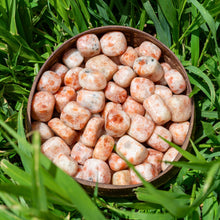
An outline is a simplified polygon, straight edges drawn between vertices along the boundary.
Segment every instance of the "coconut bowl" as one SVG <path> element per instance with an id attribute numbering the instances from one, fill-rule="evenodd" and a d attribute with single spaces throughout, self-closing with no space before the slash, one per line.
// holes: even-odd
<path id="1" fill-rule="evenodd" d="M 185 70 L 181 63 L 172 51 L 166 46 L 154 37 L 147 33 L 130 27 L 120 26 L 106 26 L 102 27 L 91 29 L 77 35 L 64 42 L 58 49 L 53 52 L 43 65 L 40 70 L 33 83 L 29 97 L 27 109 L 27 127 L 28 131 L 31 131 L 31 124 L 32 120 L 31 115 L 31 105 L 34 94 L 35 94 L 37 85 L 40 78 L 43 73 L 51 68 L 54 64 L 58 62 L 62 63 L 62 56 L 67 50 L 71 48 L 76 47 L 76 42 L 78 38 L 85 34 L 96 34 L 99 38 L 106 33 L 112 31 L 118 31 L 123 32 L 127 40 L 128 46 L 136 47 L 140 45 L 143 41 L 149 41 L 155 44 L 161 49 L 162 53 L 161 57 L 159 61 L 162 62 L 166 62 L 173 68 L 178 70 L 182 75 L 185 80 L 187 87 L 184 93 L 185 95 L 189 95 L 192 90 L 190 84 L 189 79 Z M 100 196 L 109 197 L 130 197 L 135 195 L 133 190 L 138 187 L 142 186 L 142 184 L 120 186 L 118 185 L 106 184 L 98 183 L 98 192 Z M 171 164 L 166 170 L 162 172 L 156 177 L 150 180 L 150 181 L 155 187 L 159 187 L 167 182 L 177 174 L 178 169 Z M 192 99 L 192 112 L 190 120 L 189 119 L 190 124 L 188 133 L 184 142 L 181 147 L 185 150 L 189 150 L 189 140 L 192 133 L 194 122 L 194 104 Z M 96 186 L 96 183 L 88 181 L 82 179 L 74 178 L 88 193 L 92 194 Z M 178 161 L 182 159 L 182 155 L 179 153 L 176 157 L 174 161 Z"/>

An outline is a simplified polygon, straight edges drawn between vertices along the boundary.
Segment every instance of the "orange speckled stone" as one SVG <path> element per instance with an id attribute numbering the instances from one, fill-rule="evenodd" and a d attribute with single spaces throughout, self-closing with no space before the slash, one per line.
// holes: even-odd
<path id="1" fill-rule="evenodd" d="M 80 71 L 84 69 L 80 67 L 73 67 L 75 68 L 71 68 L 70 71 L 69 69 L 64 78 L 64 83 L 66 86 L 70 86 L 71 87 L 76 91 L 80 89 L 81 89 L 81 87 L 79 83 L 79 79 L 78 76 Z"/>
<path id="2" fill-rule="evenodd" d="M 63 86 L 65 87 L 62 87 L 58 90 L 56 94 L 54 94 L 55 100 L 56 100 L 55 107 L 58 113 L 60 113 L 65 106 L 67 104 L 71 101 L 75 101 L 76 99 L 76 94 L 75 90 L 71 87 L 67 86 Z"/>
<path id="3" fill-rule="evenodd" d="M 149 79 L 153 81 L 153 82 L 157 82 L 158 81 L 163 77 L 164 73 L 163 69 L 160 64 L 155 58 L 148 56 L 141 56 L 143 57 L 138 57 L 135 61 L 133 65 L 133 68 L 136 73 L 141 77 L 144 77 Z"/>
<path id="4" fill-rule="evenodd" d="M 80 70 L 79 77 L 79 84 L 80 84 L 82 88 L 89 90 L 98 91 L 103 90 L 106 86 L 106 84 L 107 82 L 105 77 L 101 72 L 94 70 L 86 68 L 81 71 Z"/>
<path id="5" fill-rule="evenodd" d="M 149 139 L 148 138 L 147 144 L 153 148 L 161 152 L 165 152 L 169 148 L 169 144 L 167 143 L 158 136 L 159 135 L 167 140 L 171 142 L 172 140 L 172 136 L 168 129 L 162 126 L 156 126 L 153 132 L 153 133 Z"/>
<path id="6" fill-rule="evenodd" d="M 171 147 L 171 149 L 170 147 L 164 155 L 162 161 L 163 161 L 161 165 L 162 171 L 166 170 L 171 164 L 167 163 L 165 163 L 165 161 L 169 161 L 170 162 L 174 161 L 174 160 L 179 152 L 174 148 Z"/>
<path id="7" fill-rule="evenodd" d="M 114 74 L 113 79 L 116 84 L 124 88 L 125 88 L 129 87 L 131 82 L 134 77 L 136 77 L 136 73 L 128 66 L 120 66 L 118 71 Z"/>
<path id="8" fill-rule="evenodd" d="M 59 137 L 55 137 L 57 136 L 53 137 L 52 137 L 46 141 L 42 146 L 41 144 L 41 152 L 51 160 L 52 160 L 58 155 L 61 153 L 66 155 L 69 156 L 70 154 L 70 149 L 66 143 Z"/>
<path id="9" fill-rule="evenodd" d="M 71 151 L 71 157 L 78 162 L 78 163 L 83 165 L 87 159 L 88 159 L 92 158 L 93 150 L 92 148 L 87 147 L 83 144 L 79 142 L 77 142 L 73 147 Z"/>
<path id="10" fill-rule="evenodd" d="M 112 153 L 109 158 L 108 161 L 109 165 L 111 169 L 111 170 L 116 171 L 122 170 L 127 168 L 128 166 L 126 162 L 117 154 L 116 153 Z"/>
<path id="11" fill-rule="evenodd" d="M 103 54 L 93 57 L 86 62 L 86 66 L 84 67 L 88 68 L 101 72 L 105 77 L 107 81 L 111 80 L 114 74 L 118 69 L 118 68 L 117 64 L 113 62 L 110 58 Z"/>
<path id="12" fill-rule="evenodd" d="M 39 131 L 42 143 L 43 142 L 44 142 L 55 135 L 54 134 L 53 132 L 47 124 L 43 122 L 36 121 L 32 122 L 31 127 L 32 125 L 32 128 L 33 132 L 35 130 Z"/>
<path id="13" fill-rule="evenodd" d="M 120 60 L 121 64 L 124 64 L 122 65 L 133 67 L 133 64 L 136 58 L 137 60 L 138 56 L 138 55 L 136 50 L 130 46 L 128 46 L 126 51 L 120 56 Z"/>
<path id="14" fill-rule="evenodd" d="M 55 63 L 51 68 L 52 72 L 53 71 L 61 77 L 62 83 L 63 83 L 65 75 L 69 69 L 64 65 L 60 63 Z"/>
<path id="15" fill-rule="evenodd" d="M 45 122 L 49 121 L 52 117 L 53 112 L 55 104 L 55 99 L 53 95 L 49 92 L 45 91 L 41 91 L 34 94 L 32 102 L 31 107 L 31 115 L 34 120 L 39 120 L 37 121 Z"/>
<path id="16" fill-rule="evenodd" d="M 77 133 L 75 130 L 73 130 L 62 122 L 59 118 L 52 118 L 48 123 L 48 125 L 54 132 L 56 134 L 64 140 L 68 145 L 72 145 L 76 140 L 78 134 Z"/>
<path id="17" fill-rule="evenodd" d="M 127 135 L 124 135 L 124 136 L 120 138 L 116 145 L 116 151 L 119 155 L 123 155 L 128 161 L 134 165 L 136 165 L 142 163 L 147 156 L 148 154 L 147 148 L 131 137 Z"/>
<path id="18" fill-rule="evenodd" d="M 66 125 L 75 130 L 80 130 L 84 128 L 91 116 L 91 114 L 89 110 L 81 106 L 76 102 L 75 101 L 71 101 L 65 106 L 61 113 L 60 118 Z"/>
<path id="19" fill-rule="evenodd" d="M 100 137 L 97 142 L 94 149 L 93 154 L 93 158 L 99 159 L 105 161 L 108 159 L 112 152 L 115 142 L 113 138 L 111 136 L 107 135 L 104 135 Z"/>
<path id="20" fill-rule="evenodd" d="M 183 92 L 186 88 L 186 83 L 183 77 L 177 70 L 173 69 L 172 69 L 168 71 L 167 71 L 164 76 L 165 79 L 169 87 L 174 94 L 179 94 Z"/>
<path id="21" fill-rule="evenodd" d="M 135 168 L 143 178 L 147 181 L 151 180 L 152 179 L 158 175 L 158 173 L 154 166 L 152 164 L 148 163 L 145 162 L 145 163 L 140 164 L 136 166 L 135 167 Z M 137 184 L 142 183 L 142 182 L 133 170 L 130 169 L 131 180 L 131 184 Z"/>
<path id="22" fill-rule="evenodd" d="M 169 128 L 170 133 L 171 133 L 173 138 L 173 142 L 178 145 L 182 145 L 184 142 L 189 129 L 190 124 L 187 120 L 186 122 L 178 123 L 172 123 Z"/>
<path id="23" fill-rule="evenodd" d="M 106 162 L 103 161 L 98 159 L 92 158 L 93 159 L 88 159 L 85 163 L 82 172 L 82 179 L 89 181 L 91 181 L 101 183 L 107 183 L 107 184 L 111 182 L 111 176 L 110 169 Z"/>
<path id="24" fill-rule="evenodd" d="M 154 83 L 150 80 L 142 77 L 137 77 L 133 79 L 130 86 L 130 93 L 133 99 L 141 103 L 143 103 L 144 100 L 151 95 L 154 94 L 155 87 Z"/>
<path id="25" fill-rule="evenodd" d="M 100 117 L 94 117 L 90 119 L 87 124 L 80 139 L 81 142 L 85 145 L 89 147 L 94 147 L 98 138 L 99 138 L 100 134 L 102 130 L 102 128 L 104 124 L 104 119 Z"/>
<path id="26" fill-rule="evenodd" d="M 124 135 L 129 128 L 130 126 L 130 119 L 129 117 L 124 111 L 116 109 L 111 109 L 108 113 L 105 119 L 105 129 L 107 133 L 108 134 L 113 137 L 120 137 Z"/>
<path id="27" fill-rule="evenodd" d="M 105 96 L 103 91 L 91 91 L 82 89 L 77 92 L 77 102 L 82 106 L 88 109 L 92 113 L 98 113 L 102 111 L 105 105 Z"/>
<path id="28" fill-rule="evenodd" d="M 131 178 L 129 170 L 121 170 L 123 171 L 118 171 L 113 174 L 112 179 L 112 184 L 115 185 L 130 185 L 131 183 Z"/>
<path id="29" fill-rule="evenodd" d="M 105 97 L 111 101 L 117 103 L 121 103 L 125 102 L 125 101 L 127 97 L 127 91 L 123 88 L 119 86 L 113 82 L 108 82 L 108 83 L 105 89 Z"/>
<path id="30" fill-rule="evenodd" d="M 167 99 L 166 103 L 169 108 L 172 115 L 172 116 L 171 120 L 174 122 L 182 122 L 186 121 L 191 117 L 192 107 L 191 99 L 188 96 L 184 95 L 173 95 L 173 96 L 168 99 Z"/>
<path id="31" fill-rule="evenodd" d="M 143 161 L 151 164 L 155 167 L 156 171 L 157 169 L 158 175 L 161 171 L 161 167 L 162 159 L 164 154 L 162 152 L 149 148 L 148 149 L 148 155 L 146 159 Z"/>
<path id="32" fill-rule="evenodd" d="M 66 155 L 62 153 L 58 155 L 54 158 L 53 163 L 69 175 L 71 176 L 75 176 L 76 172 L 77 174 L 78 169 L 78 165 L 76 161 L 71 158 L 71 157 Z"/>
<path id="33" fill-rule="evenodd" d="M 79 51 L 75 48 L 71 48 L 73 49 L 70 49 L 64 53 L 62 60 L 65 65 L 69 68 L 77 67 L 80 66 L 83 61 L 84 58 L 83 57 Z"/>
<path id="34" fill-rule="evenodd" d="M 105 55 L 110 56 L 116 56 L 121 55 L 126 51 L 127 47 L 127 41 L 123 33 L 122 32 L 114 31 L 113 32 L 109 32 L 103 35 L 100 40 L 102 51 Z"/>
<path id="35" fill-rule="evenodd" d="M 82 56 L 87 57 L 92 57 L 99 54 L 101 50 L 101 46 L 98 37 L 94 34 L 86 34 L 82 36 L 77 40 L 77 48 L 82 55 Z"/>
<path id="36" fill-rule="evenodd" d="M 52 94 L 56 93 L 59 89 L 61 85 L 61 77 L 59 75 L 52 71 L 47 71 L 43 73 L 38 83 L 37 88 L 38 91 L 47 91 L 52 93 Z"/>
<path id="37" fill-rule="evenodd" d="M 161 52 L 160 48 L 151 42 L 149 41 L 145 41 L 141 43 L 138 50 L 138 55 L 141 56 L 150 56 L 156 59 L 157 60 L 159 60 L 161 56 Z"/>
<path id="38" fill-rule="evenodd" d="M 140 142 L 144 142 L 150 137 L 154 130 L 155 125 L 153 121 L 148 119 L 145 117 L 138 114 L 133 114 L 131 118 L 131 122 L 129 130 L 127 131 L 128 135 L 129 135 L 135 139 Z"/>
<path id="39" fill-rule="evenodd" d="M 169 121 L 171 118 L 171 113 L 169 109 L 166 105 L 163 100 L 159 95 L 155 94 L 145 99 L 143 105 L 146 110 L 150 115 L 154 122 L 159 125 L 162 125 Z"/>

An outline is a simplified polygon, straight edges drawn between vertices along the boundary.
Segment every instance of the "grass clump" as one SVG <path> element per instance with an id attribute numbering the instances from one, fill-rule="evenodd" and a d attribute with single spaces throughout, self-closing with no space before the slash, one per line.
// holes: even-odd
<path id="1" fill-rule="evenodd" d="M 219 174 L 220 120 L 220 69 L 219 65 L 220 55 L 218 43 L 220 2 L 216 0 L 211 1 L 205 0 L 159 0 L 155 1 L 141 0 L 118 1 L 114 0 L 107 1 L 101 0 L 88 1 L 80 0 L 73 1 L 65 0 L 61 1 L 53 0 L 43 1 L 35 0 L 23 1 L 2 0 L 0 7 L 0 126 L 0 155 L 1 159 L 0 178 L 0 213 L 1 219 L 79 219 L 83 218 L 88 219 L 185 219 L 219 219 L 220 213 L 220 208 L 218 199 L 220 182 Z M 155 189 L 152 185 L 143 180 L 143 187 L 136 189 L 137 199 L 104 199 L 95 194 L 90 198 L 77 183 L 55 166 L 45 157 L 40 152 L 40 143 L 38 134 L 33 134 L 33 144 L 27 142 L 23 125 L 29 92 L 33 81 L 41 66 L 53 51 L 69 38 L 85 30 L 104 25 L 122 25 L 134 27 L 147 32 L 155 36 L 166 45 L 171 48 L 186 68 L 193 90 L 190 96 L 194 98 L 196 113 L 196 131 L 191 144 L 195 153 L 182 153 L 188 162 L 172 162 L 181 169 L 178 176 L 159 189 Z"/>

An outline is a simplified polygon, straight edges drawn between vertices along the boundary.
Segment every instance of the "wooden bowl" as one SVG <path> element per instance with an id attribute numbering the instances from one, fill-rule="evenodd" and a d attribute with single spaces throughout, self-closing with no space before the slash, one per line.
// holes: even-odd
<path id="1" fill-rule="evenodd" d="M 127 39 L 128 45 L 135 47 L 139 46 L 143 41 L 150 41 L 156 45 L 160 48 L 162 52 L 162 56 L 160 62 L 165 62 L 169 63 L 171 67 L 177 69 L 183 76 L 186 82 L 187 86 L 185 93 L 187 96 L 192 91 L 191 86 L 186 72 L 184 68 L 178 59 L 172 51 L 162 43 L 149 34 L 139 30 L 130 27 L 120 26 L 106 26 L 92 29 L 79 34 L 71 38 L 65 42 L 55 51 L 54 51 L 41 68 L 33 83 L 28 102 L 27 111 L 27 125 L 28 131 L 31 131 L 31 105 L 33 96 L 36 91 L 37 84 L 41 76 L 45 71 L 50 69 L 56 62 L 62 62 L 62 56 L 68 49 L 76 46 L 76 42 L 78 38 L 85 34 L 91 33 L 95 34 L 100 38 L 104 34 L 110 31 L 120 31 L 124 33 Z M 101 183 L 97 185 L 99 186 L 98 192 L 100 196 L 109 197 L 128 197 L 136 195 L 132 190 L 143 185 L 141 184 L 121 186 L 118 186 L 110 184 L 103 184 Z M 150 181 L 154 186 L 158 187 L 164 184 L 176 175 L 179 169 L 171 165 L 164 171 Z M 192 100 L 192 114 L 190 120 L 190 125 L 189 130 L 182 148 L 187 151 L 190 135 L 191 137 L 194 121 L 194 104 Z M 88 193 L 92 194 L 97 183 L 75 178 L 85 189 Z M 175 161 L 180 160 L 182 156 L 179 153 L 175 159 Z"/>

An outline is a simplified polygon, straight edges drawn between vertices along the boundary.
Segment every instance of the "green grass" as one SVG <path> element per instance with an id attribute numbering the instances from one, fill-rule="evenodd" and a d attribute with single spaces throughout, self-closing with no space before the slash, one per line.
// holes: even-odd
<path id="1" fill-rule="evenodd" d="M 220 59 L 219 43 L 220 5 L 220 0 L 159 0 L 155 1 L 143 0 L 112 0 L 108 1 L 98 0 L 91 1 L 79 0 L 2 0 L 0 6 L 0 155 L 1 159 L 0 178 L 0 219 L 79 219 L 83 218 L 88 219 L 178 219 L 193 220 L 202 219 L 206 220 L 219 219 L 220 215 L 219 195 L 220 191 L 220 162 L 219 158 L 220 136 L 220 69 L 219 65 Z M 196 130 L 191 142 L 194 151 L 190 153 L 182 152 L 187 161 L 172 163 L 181 168 L 178 175 L 159 189 L 155 189 L 152 185 L 143 180 L 143 186 L 135 191 L 137 197 L 133 199 L 105 199 L 98 196 L 96 191 L 91 197 L 71 178 L 55 166 L 45 157 L 40 152 L 40 143 L 38 134 L 34 134 L 32 144 L 26 141 L 24 125 L 28 97 L 33 80 L 42 65 L 52 52 L 66 40 L 75 35 L 90 28 L 114 24 L 134 27 L 154 35 L 161 41 L 173 50 L 186 69 L 193 88 L 190 96 L 194 98 L 196 113 Z"/>

